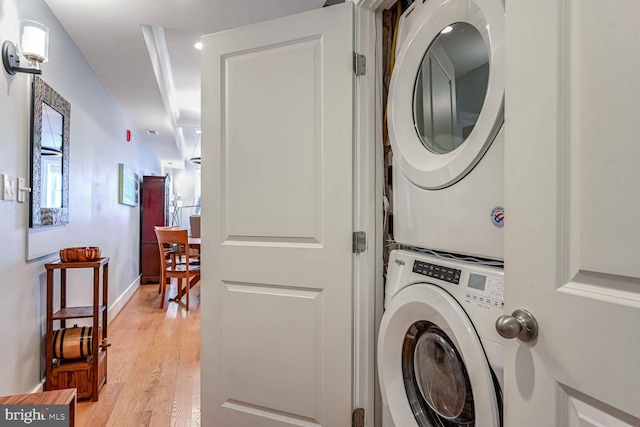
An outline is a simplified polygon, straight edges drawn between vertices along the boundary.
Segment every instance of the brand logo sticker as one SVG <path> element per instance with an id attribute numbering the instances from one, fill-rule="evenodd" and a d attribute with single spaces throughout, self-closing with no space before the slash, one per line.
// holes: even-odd
<path id="1" fill-rule="evenodd" d="M 400 266 L 404 266 L 405 265 L 405 261 L 399 259 L 395 259 L 395 261 L 396 265 Z"/>
<path id="2" fill-rule="evenodd" d="M 500 206 L 497 206 L 492 210 L 491 215 L 491 219 L 493 224 L 497 227 L 502 228 L 504 225 L 505 215 L 504 208 Z"/>

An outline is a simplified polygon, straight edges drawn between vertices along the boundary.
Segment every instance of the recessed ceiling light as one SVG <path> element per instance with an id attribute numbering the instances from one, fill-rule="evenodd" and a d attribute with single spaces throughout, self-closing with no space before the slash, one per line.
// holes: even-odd
<path id="1" fill-rule="evenodd" d="M 453 30 L 453 26 L 448 26 L 444 28 L 441 32 L 441 34 L 445 34 L 449 33 Z"/>
<path id="2" fill-rule="evenodd" d="M 200 42 L 196 42 L 194 45 L 195 48 L 199 50 L 201 50 L 203 46 L 204 45 Z"/>
<path id="3" fill-rule="evenodd" d="M 201 134 L 202 132 L 202 130 L 198 128 L 196 128 L 195 131 L 196 134 Z"/>
<path id="4" fill-rule="evenodd" d="M 158 131 L 155 130 L 145 129 L 145 131 L 148 135 L 152 135 L 156 136 L 159 135 Z"/>

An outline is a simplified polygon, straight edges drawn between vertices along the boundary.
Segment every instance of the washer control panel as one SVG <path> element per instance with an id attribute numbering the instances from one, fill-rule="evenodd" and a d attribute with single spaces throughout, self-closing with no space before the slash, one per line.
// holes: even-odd
<path id="1" fill-rule="evenodd" d="M 491 309 L 503 309 L 504 303 L 504 277 L 502 272 L 493 267 L 481 265 L 467 265 L 460 262 L 454 263 L 445 261 L 438 263 L 419 260 L 414 260 L 411 273 L 434 279 L 432 283 L 442 287 L 461 303 L 466 303 L 484 310 Z M 420 279 L 414 278 L 406 282 L 410 283 Z"/>
<path id="2" fill-rule="evenodd" d="M 470 272 L 467 283 L 467 287 L 465 293 L 465 299 L 469 302 L 489 307 L 502 308 L 504 304 L 504 278 L 501 276 L 494 276 Z"/>
<path id="3" fill-rule="evenodd" d="M 429 277 L 441 280 L 458 285 L 461 277 L 461 270 L 421 261 L 415 260 L 413 266 L 413 272 Z"/>

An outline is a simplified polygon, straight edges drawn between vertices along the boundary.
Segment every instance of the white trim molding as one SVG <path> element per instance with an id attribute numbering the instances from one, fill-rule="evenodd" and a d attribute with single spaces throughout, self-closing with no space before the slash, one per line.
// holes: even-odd
<path id="1" fill-rule="evenodd" d="M 129 301 L 140 285 L 141 276 L 138 276 L 130 285 L 111 305 L 108 310 L 108 322 L 111 323 L 114 319 L 124 307 L 128 301 Z"/>

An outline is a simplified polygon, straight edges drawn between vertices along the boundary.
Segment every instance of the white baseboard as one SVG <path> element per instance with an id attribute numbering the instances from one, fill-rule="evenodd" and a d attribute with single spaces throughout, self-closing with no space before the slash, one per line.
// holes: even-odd
<path id="1" fill-rule="evenodd" d="M 117 315 L 131 298 L 140 285 L 141 276 L 138 276 L 126 290 L 112 303 L 108 310 L 108 321 L 111 322 Z"/>
<path id="2" fill-rule="evenodd" d="M 39 393 L 44 391 L 45 378 L 43 378 L 39 384 L 30 392 L 32 393 Z"/>

